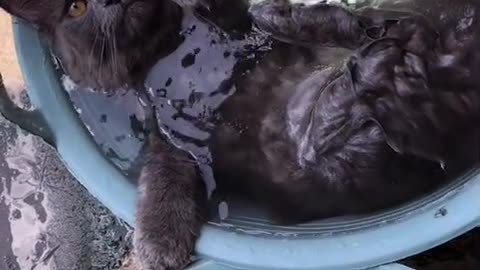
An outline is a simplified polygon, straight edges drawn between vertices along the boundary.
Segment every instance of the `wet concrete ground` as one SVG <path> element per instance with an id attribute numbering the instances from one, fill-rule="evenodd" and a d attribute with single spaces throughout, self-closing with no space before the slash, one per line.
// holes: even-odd
<path id="1" fill-rule="evenodd" d="M 113 215 L 87 192 L 69 173 L 58 158 L 54 149 L 44 143 L 41 139 L 25 133 L 17 127 L 0 117 L 0 270 L 44 270 L 57 269 L 61 270 L 74 269 L 84 270 L 89 269 L 118 269 L 121 261 L 129 251 L 131 230 Z M 9 93 L 18 104 L 28 105 L 20 72 L 15 55 L 10 22 L 10 18 L 0 9 L 0 70 Z"/>
<path id="2" fill-rule="evenodd" d="M 122 260 L 129 251 L 131 230 L 90 195 L 67 171 L 52 148 L 36 137 L 26 134 L 0 117 L 0 270 L 26 269 L 30 270 L 69 269 L 118 269 Z"/>

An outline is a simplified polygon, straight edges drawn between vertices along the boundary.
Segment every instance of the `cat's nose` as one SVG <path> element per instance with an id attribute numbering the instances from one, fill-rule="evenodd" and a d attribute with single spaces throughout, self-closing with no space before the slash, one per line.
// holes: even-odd
<path id="1" fill-rule="evenodd" d="M 96 2 L 106 7 L 107 6 L 118 4 L 122 1 L 120 0 L 96 0 Z"/>

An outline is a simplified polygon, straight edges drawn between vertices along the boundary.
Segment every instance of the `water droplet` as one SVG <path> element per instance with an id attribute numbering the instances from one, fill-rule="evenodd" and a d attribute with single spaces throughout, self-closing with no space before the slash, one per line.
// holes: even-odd
<path id="1" fill-rule="evenodd" d="M 229 214 L 229 207 L 227 203 L 228 202 L 223 201 L 218 205 L 219 216 L 222 221 L 228 218 Z"/>
<path id="2" fill-rule="evenodd" d="M 157 92 L 157 96 L 160 97 L 165 98 L 167 95 L 167 90 L 164 88 L 160 88 L 162 89 L 157 89 L 156 92 Z"/>
<path id="3" fill-rule="evenodd" d="M 181 61 L 181 63 L 182 67 L 186 68 L 195 64 L 195 54 L 191 53 L 188 53 Z"/>
<path id="4" fill-rule="evenodd" d="M 12 214 L 12 218 L 15 219 L 20 219 L 22 216 L 22 214 L 20 210 L 18 209 L 14 209 L 16 210 L 13 210 Z"/>
<path id="5" fill-rule="evenodd" d="M 100 122 L 102 123 L 106 123 L 107 121 L 107 115 L 106 114 L 102 114 L 100 118 Z"/>
<path id="6" fill-rule="evenodd" d="M 201 92 L 197 92 L 193 91 L 190 94 L 188 99 L 190 106 L 192 106 L 196 103 L 200 101 L 204 96 L 205 94 Z"/>
<path id="7" fill-rule="evenodd" d="M 171 77 L 169 77 L 166 82 L 165 85 L 165 87 L 169 87 L 172 83 L 173 81 Z"/>
<path id="8" fill-rule="evenodd" d="M 445 208 L 443 207 L 439 209 L 435 214 L 435 218 L 438 218 L 446 216 L 448 214 L 448 210 Z"/>
<path id="9" fill-rule="evenodd" d="M 126 139 L 126 135 L 118 135 L 120 136 L 116 136 L 115 139 L 117 142 L 121 142 Z"/>
<path id="10" fill-rule="evenodd" d="M 441 161 L 440 163 L 440 167 L 443 168 L 441 169 L 445 171 L 446 169 L 446 163 L 443 161 Z"/>
<path id="11" fill-rule="evenodd" d="M 170 102 L 171 106 L 175 108 L 176 110 L 180 111 L 185 107 L 187 102 L 185 100 L 181 99 L 179 100 L 171 100 Z"/>

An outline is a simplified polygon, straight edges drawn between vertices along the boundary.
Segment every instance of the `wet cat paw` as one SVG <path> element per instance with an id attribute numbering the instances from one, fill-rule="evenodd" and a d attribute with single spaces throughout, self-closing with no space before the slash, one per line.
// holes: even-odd
<path id="1" fill-rule="evenodd" d="M 185 241 L 181 239 L 177 239 L 169 235 L 150 234 L 141 232 L 137 232 L 134 240 L 135 252 L 135 265 L 138 270 L 177 270 L 181 269 L 189 263 L 190 259 L 190 255 L 193 250 L 194 241 Z"/>
<path id="2" fill-rule="evenodd" d="M 200 234 L 200 230 L 204 221 L 204 215 L 203 211 L 206 200 L 203 184 L 195 169 L 195 165 L 189 158 L 188 154 L 173 147 L 158 141 L 150 145 L 150 153 L 146 155 L 145 162 L 139 180 L 139 196 L 134 236 L 134 248 L 140 270 L 174 270 L 183 268 L 189 261 L 190 255 L 194 250 L 195 243 Z"/>

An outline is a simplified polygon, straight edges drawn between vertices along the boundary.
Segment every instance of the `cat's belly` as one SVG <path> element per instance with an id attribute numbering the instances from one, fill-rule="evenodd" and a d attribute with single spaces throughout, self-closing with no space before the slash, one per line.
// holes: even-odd
<path id="1" fill-rule="evenodd" d="M 262 154 L 256 150 L 258 134 L 255 130 L 262 120 L 265 110 L 272 110 L 271 106 L 278 98 L 275 92 L 292 90 L 295 84 L 318 66 L 320 57 L 311 49 L 299 49 L 285 44 L 272 47 L 271 41 L 257 33 L 252 33 L 242 40 L 231 39 L 192 16 L 185 19 L 185 41 L 175 52 L 159 61 L 151 71 L 146 81 L 146 85 L 156 109 L 156 114 L 161 130 L 169 139 L 171 143 L 193 155 L 199 164 L 209 195 L 216 189 L 216 180 L 225 181 L 214 176 L 211 165 L 217 159 L 223 159 L 221 155 L 212 157 L 211 149 L 216 147 L 218 142 L 211 138 L 221 133 L 217 132 L 217 128 L 230 126 L 236 134 L 222 134 L 222 136 L 234 139 L 232 144 L 247 149 L 251 149 L 249 162 L 253 162 L 257 165 L 262 162 Z M 250 171 L 253 166 L 245 162 L 237 162 L 235 172 L 239 174 Z M 271 179 L 266 173 L 255 177 L 267 180 Z M 279 113 L 286 105 L 277 102 Z M 234 150 L 225 149 L 221 152 L 235 154 Z M 241 137 L 249 133 L 254 137 Z M 240 135 L 240 140 L 234 141 Z M 329 56 L 329 60 L 335 57 Z M 288 81 L 288 85 L 282 85 Z M 283 84 L 275 88 L 279 84 Z"/>
<path id="2" fill-rule="evenodd" d="M 280 209 L 300 218 L 327 216 L 376 208 L 398 201 L 415 194 L 426 186 L 415 185 L 415 179 L 392 185 L 393 180 L 373 172 L 372 177 L 365 176 L 371 171 L 360 171 L 355 168 L 355 159 L 339 164 L 319 166 L 315 172 L 305 170 L 299 163 L 295 141 L 290 138 L 286 129 L 287 123 L 285 118 L 287 105 L 298 85 L 316 71 L 329 66 L 341 64 L 350 52 L 343 50 L 316 50 L 276 44 L 271 48 L 258 36 L 252 35 L 249 40 L 235 41 L 227 39 L 192 17 L 187 26 L 186 41 L 174 53 L 163 59 L 154 67 L 146 82 L 151 97 L 157 109 L 156 113 L 162 132 L 178 147 L 191 153 L 198 163 L 209 195 L 218 187 L 223 190 L 249 194 L 275 205 L 274 211 Z M 379 156 L 372 155 L 373 160 L 367 161 L 363 158 L 358 158 L 359 162 L 372 164 L 377 168 L 382 168 L 386 151 L 383 142 L 373 138 L 373 144 L 380 149 Z M 252 52 L 251 57 L 259 61 L 245 69 L 242 65 L 248 56 L 248 47 L 258 41 L 255 51 L 263 46 L 269 51 L 258 58 Z M 323 177 L 328 170 L 335 170 L 329 177 Z M 365 130 L 365 136 L 379 133 Z"/>
<path id="3" fill-rule="evenodd" d="M 210 195 L 218 186 L 220 191 L 250 195 L 270 206 L 272 211 L 289 220 L 298 220 L 338 215 L 376 209 L 402 201 L 423 191 L 430 185 L 429 181 L 422 182 L 417 179 L 429 179 L 425 170 L 407 180 L 398 181 L 400 174 L 393 178 L 381 174 L 389 154 L 383 141 L 372 141 L 380 150 L 380 155 L 372 155 L 372 160 L 357 158 L 361 164 L 373 164 L 379 171 L 358 173 L 354 168 L 355 160 L 342 163 L 318 167 L 316 172 L 307 171 L 299 165 L 295 142 L 290 138 L 286 129 L 287 123 L 285 117 L 288 102 L 297 86 L 316 70 L 326 65 L 320 52 L 304 51 L 284 45 L 276 46 L 252 68 L 245 72 L 238 72 L 239 63 L 224 51 L 232 51 L 232 44 L 218 45 L 213 46 L 203 43 L 195 55 L 195 48 L 188 48 L 157 66 L 155 76 L 151 76 L 147 82 L 157 109 L 157 115 L 163 133 L 169 137 L 171 143 L 191 153 L 196 159 Z M 190 51 L 194 52 L 194 59 L 201 65 L 182 66 L 183 56 Z M 331 59 L 333 54 L 329 53 L 329 62 L 337 63 L 345 60 L 345 54 L 340 53 Z M 323 171 L 333 170 L 337 173 L 324 178 Z M 380 133 L 365 129 L 365 136 Z M 398 168 L 409 165 L 400 160 Z"/>

